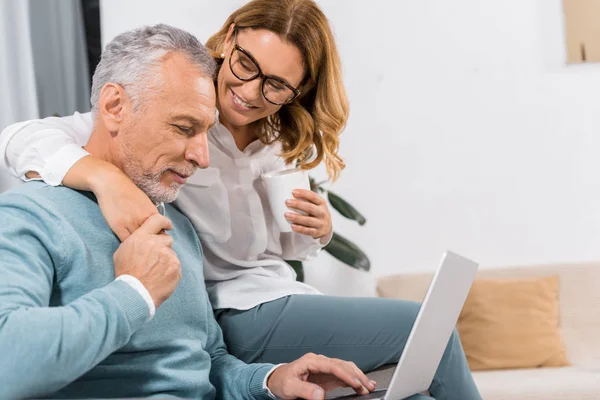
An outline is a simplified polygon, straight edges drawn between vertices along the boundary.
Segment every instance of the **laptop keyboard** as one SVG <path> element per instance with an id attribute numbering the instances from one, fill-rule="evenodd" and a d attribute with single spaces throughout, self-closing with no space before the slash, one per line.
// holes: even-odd
<path id="1" fill-rule="evenodd" d="M 370 393 L 366 395 L 361 395 L 355 394 L 338 397 L 332 398 L 336 400 L 349 399 L 370 400 L 381 400 L 385 396 L 386 390 L 379 390 Z"/>

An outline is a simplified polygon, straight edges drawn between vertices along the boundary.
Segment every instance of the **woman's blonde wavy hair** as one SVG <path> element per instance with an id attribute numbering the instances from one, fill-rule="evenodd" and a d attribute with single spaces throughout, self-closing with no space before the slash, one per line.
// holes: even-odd
<path id="1" fill-rule="evenodd" d="M 227 20 L 221 29 L 206 42 L 206 46 L 217 58 L 222 52 L 229 27 L 234 24 L 236 30 L 251 29 L 265 29 L 277 34 L 284 40 L 298 48 L 304 59 L 306 73 L 300 88 L 303 93 L 291 103 L 283 106 L 278 112 L 258 122 L 259 139 L 266 144 L 281 141 L 283 151 L 281 155 L 288 164 L 297 160 L 303 169 L 312 169 L 324 160 L 330 180 L 336 181 L 345 164 L 338 154 L 339 146 L 339 136 L 346 124 L 349 111 L 348 101 L 342 78 L 341 67 L 338 53 L 328 21 L 322 11 L 313 0 L 253 0 L 234 12 Z"/>

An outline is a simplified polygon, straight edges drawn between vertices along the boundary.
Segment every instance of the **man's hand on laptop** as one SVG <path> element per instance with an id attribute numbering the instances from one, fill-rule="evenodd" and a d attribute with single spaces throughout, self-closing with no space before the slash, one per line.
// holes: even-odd
<path id="1" fill-rule="evenodd" d="M 353 388 L 357 394 L 363 395 L 375 390 L 376 383 L 368 378 L 354 363 L 313 354 L 308 354 L 291 363 L 280 366 L 270 375 L 267 384 L 270 391 L 277 397 L 283 399 L 325 399 L 325 393 L 335 388 L 349 386 Z"/>
<path id="2" fill-rule="evenodd" d="M 115 277 L 126 274 L 137 278 L 144 286 L 152 298 L 157 308 L 173 293 L 181 277 L 181 271 L 180 262 L 176 254 L 172 249 L 173 238 L 162 231 L 173 229 L 170 220 L 159 213 L 148 218 L 141 227 L 128 237 L 119 247 L 114 255 Z"/>

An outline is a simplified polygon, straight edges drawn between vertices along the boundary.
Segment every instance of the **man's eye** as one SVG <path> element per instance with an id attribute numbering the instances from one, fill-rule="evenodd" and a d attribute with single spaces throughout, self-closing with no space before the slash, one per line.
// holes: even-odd
<path id="1" fill-rule="evenodd" d="M 178 125 L 176 125 L 177 129 L 181 131 L 181 132 L 185 134 L 189 134 L 190 133 L 192 129 L 191 127 L 187 127 Z"/>

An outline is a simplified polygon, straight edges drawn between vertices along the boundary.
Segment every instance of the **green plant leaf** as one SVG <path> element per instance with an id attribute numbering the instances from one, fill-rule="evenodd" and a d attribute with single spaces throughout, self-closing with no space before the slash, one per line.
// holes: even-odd
<path id="1" fill-rule="evenodd" d="M 293 268 L 297 275 L 296 280 L 300 282 L 304 282 L 304 273 L 303 264 L 301 261 L 293 260 L 284 260 Z"/>
<path id="2" fill-rule="evenodd" d="M 334 257 L 344 263 L 354 268 L 366 271 L 369 271 L 371 266 L 370 261 L 364 252 L 356 245 L 347 239 L 334 232 L 331 241 L 324 249 Z"/>
<path id="3" fill-rule="evenodd" d="M 343 199 L 334 193 L 328 190 L 328 198 L 333 208 L 337 210 L 340 214 L 347 218 L 352 220 L 356 220 L 362 227 L 366 222 L 366 218 L 360 213 L 351 205 Z"/>
<path id="4" fill-rule="evenodd" d="M 326 191 L 325 190 L 322 186 L 323 184 L 327 183 L 327 180 L 322 181 L 320 182 L 316 182 L 315 178 L 309 177 L 309 181 L 311 190 L 318 193 L 322 193 Z"/>

